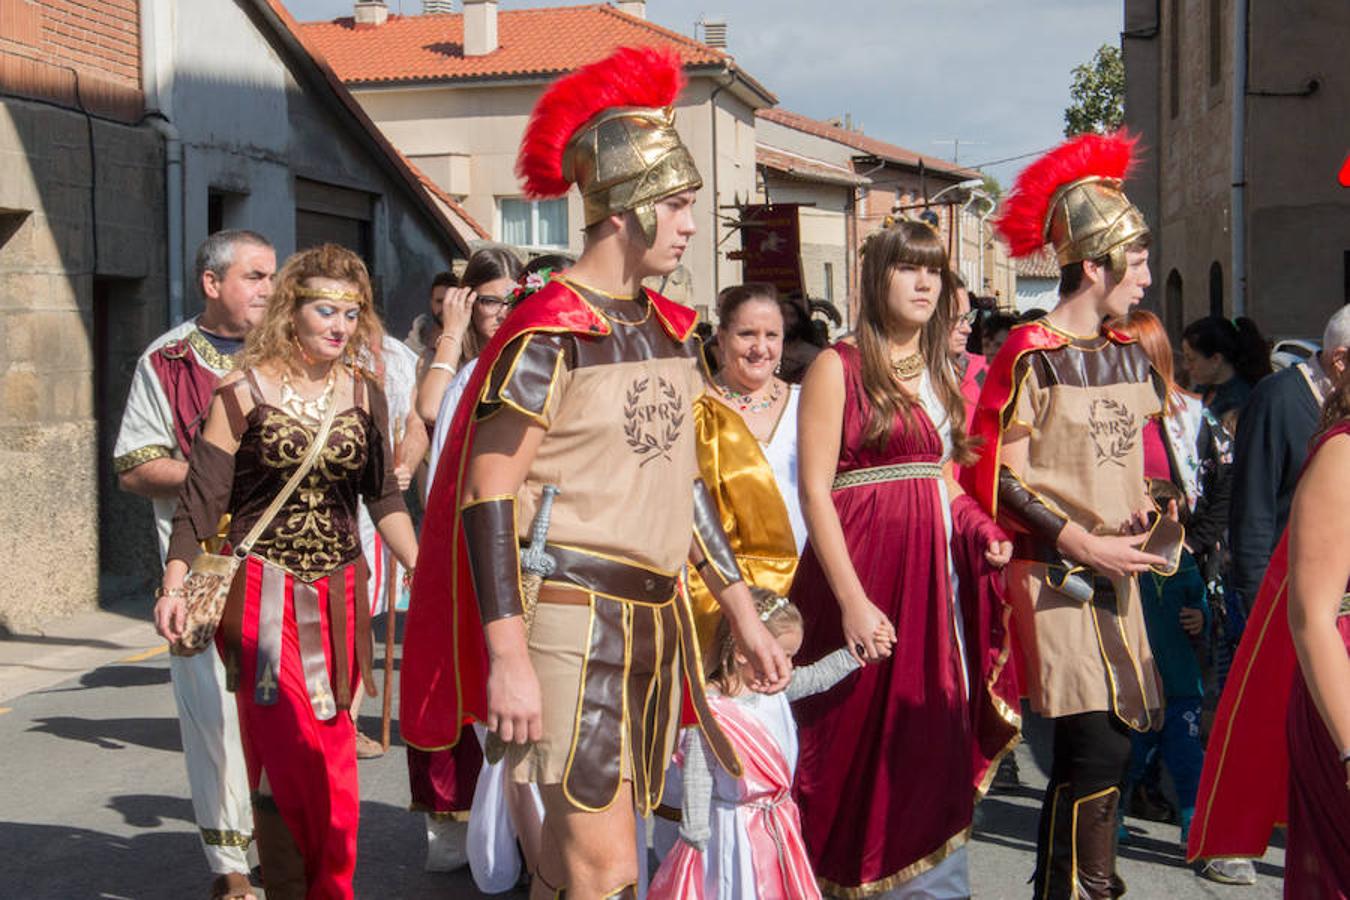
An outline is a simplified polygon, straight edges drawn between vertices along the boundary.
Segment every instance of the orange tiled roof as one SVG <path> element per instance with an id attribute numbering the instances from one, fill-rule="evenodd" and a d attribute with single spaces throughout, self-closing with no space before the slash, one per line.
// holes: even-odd
<path id="1" fill-rule="evenodd" d="M 854 173 L 851 169 L 819 160 L 812 159 L 758 143 L 756 147 L 756 162 L 759 166 L 773 170 L 796 179 L 846 185 L 863 185 L 869 183 L 869 179 Z"/>
<path id="2" fill-rule="evenodd" d="M 351 17 L 301 24 L 307 43 L 323 54 L 345 82 L 357 84 L 416 81 L 551 76 L 570 71 L 600 58 L 623 45 L 652 44 L 674 47 L 687 67 L 734 65 L 727 54 L 681 34 L 621 12 L 605 4 L 499 11 L 498 16 L 499 48 L 483 56 L 464 56 L 462 14 L 391 15 L 383 26 L 356 25 Z"/>
<path id="3" fill-rule="evenodd" d="M 412 161 L 407 156 L 396 150 L 404 162 L 426 190 L 438 200 L 444 204 L 470 228 L 480 238 L 484 240 L 491 240 L 491 234 L 479 224 L 455 198 L 443 189 Z"/>
<path id="4" fill-rule="evenodd" d="M 758 109 L 755 115 L 767 121 L 843 144 L 880 159 L 916 168 L 921 161 L 926 169 L 965 179 L 981 177 L 978 171 L 957 165 L 940 158 L 925 157 L 909 149 L 873 138 L 861 133 L 779 108 Z"/>
<path id="5" fill-rule="evenodd" d="M 1021 277 L 1047 279 L 1058 279 L 1060 275 L 1060 267 L 1051 246 L 1047 245 L 1035 254 L 1019 258 L 1014 261 L 1016 274 Z"/>

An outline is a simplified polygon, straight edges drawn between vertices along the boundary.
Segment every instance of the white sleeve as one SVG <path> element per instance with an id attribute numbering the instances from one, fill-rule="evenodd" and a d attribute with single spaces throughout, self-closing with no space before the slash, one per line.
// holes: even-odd
<path id="1" fill-rule="evenodd" d="M 449 435 L 451 424 L 460 399 L 463 395 L 477 363 L 476 358 L 465 363 L 455 375 L 443 395 L 432 438 L 428 464 L 429 477 L 427 481 L 427 491 L 429 495 L 444 445 Z"/>
<path id="2" fill-rule="evenodd" d="M 145 354 L 139 361 L 135 371 L 114 449 L 114 469 L 119 474 L 153 459 L 178 457 L 177 440 L 169 413 L 168 402 L 150 360 L 150 354 Z"/>

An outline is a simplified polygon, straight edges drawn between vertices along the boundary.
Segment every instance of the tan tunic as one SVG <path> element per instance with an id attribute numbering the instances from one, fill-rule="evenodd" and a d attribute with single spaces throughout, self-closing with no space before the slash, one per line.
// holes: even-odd
<path id="1" fill-rule="evenodd" d="M 1065 348 L 1028 352 L 1014 371 L 1017 386 L 1005 440 L 1029 433 L 1029 456 L 1021 480 L 1050 507 L 1095 535 L 1120 534 L 1136 510 L 1152 510 L 1143 470 L 1143 424 L 1161 411 L 1159 389 L 1148 358 L 1138 345 L 1121 345 L 1099 336 L 1075 339 Z M 1134 577 L 1112 579 L 1115 594 L 1114 613 L 1068 597 L 1046 582 L 1050 566 L 1044 561 L 1016 558 L 1007 570 L 1015 619 L 1026 662 L 1025 683 L 1034 710 L 1050 718 L 1092 711 L 1115 711 L 1137 728 L 1160 725 L 1161 684 L 1147 639 L 1137 582 Z M 1121 704 L 1125 692 L 1142 697 L 1143 715 L 1122 715 L 1124 709 L 1141 704 Z"/>
<path id="2" fill-rule="evenodd" d="M 674 580 L 688 559 L 694 534 L 694 483 L 698 476 L 692 403 L 705 390 L 698 341 L 670 338 L 649 301 L 611 298 L 585 292 L 582 297 L 613 325 L 610 335 L 532 333 L 504 349 L 480 396 L 477 414 L 485 418 L 508 406 L 547 428 L 517 499 L 517 534 L 526 545 L 545 483 L 561 488 L 553 503 L 547 537 L 549 546 L 578 551 L 651 574 L 582 593 L 583 606 L 539 602 L 527 642 L 543 694 L 543 738 L 525 748 L 512 744 L 507 757 L 514 781 L 560 785 L 573 806 L 594 811 L 611 805 L 622 780 L 632 780 L 639 809 L 644 811 L 659 801 L 678 723 L 681 676 L 699 678 L 693 650 L 694 630 L 686 602 L 675 599 Z M 670 584 L 660 598 L 637 595 L 654 584 Z M 545 587 L 569 584 L 551 577 Z"/>

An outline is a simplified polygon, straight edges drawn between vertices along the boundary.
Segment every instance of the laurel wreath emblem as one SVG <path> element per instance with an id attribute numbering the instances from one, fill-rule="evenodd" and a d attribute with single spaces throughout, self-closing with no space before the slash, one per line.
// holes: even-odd
<path id="1" fill-rule="evenodd" d="M 651 381 L 649 376 L 635 381 L 625 392 L 624 414 L 625 418 L 624 432 L 627 445 L 636 453 L 643 457 L 640 467 L 656 459 L 662 458 L 671 461 L 670 452 L 678 440 L 684 417 L 684 412 L 676 412 L 664 418 L 664 422 L 654 422 L 646 428 L 639 419 L 638 412 Z M 677 404 L 680 396 L 674 385 L 658 375 L 657 390 L 661 399 Z"/>
<path id="2" fill-rule="evenodd" d="M 1134 446 L 1138 429 L 1137 418 L 1122 402 L 1109 398 L 1093 399 L 1090 409 L 1090 434 L 1093 441 L 1097 465 L 1113 464 L 1125 468 L 1127 456 Z"/>

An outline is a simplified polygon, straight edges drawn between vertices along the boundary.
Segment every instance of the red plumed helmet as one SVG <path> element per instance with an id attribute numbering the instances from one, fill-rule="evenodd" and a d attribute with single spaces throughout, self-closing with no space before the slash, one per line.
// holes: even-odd
<path id="1" fill-rule="evenodd" d="M 1123 180 L 1130 170 L 1137 138 L 1122 130 L 1107 135 L 1085 134 L 1063 143 L 1034 162 L 1021 172 L 993 224 L 1009 245 L 1012 257 L 1023 257 L 1040 251 L 1050 238 L 1047 232 L 1051 201 L 1057 190 L 1073 181 L 1093 176 L 1118 182 Z"/>
<path id="2" fill-rule="evenodd" d="M 620 48 L 606 58 L 590 64 L 554 82 L 536 104 L 525 132 L 516 166 L 516 174 L 521 179 L 525 194 L 532 198 L 558 197 L 566 193 L 570 185 L 562 170 L 563 155 L 568 143 L 580 127 L 597 114 L 614 107 L 664 108 L 672 105 L 686 83 L 680 58 L 674 50 L 643 46 Z"/>

